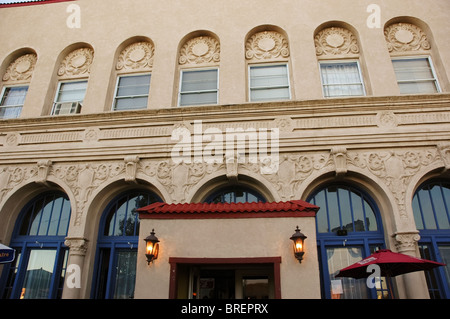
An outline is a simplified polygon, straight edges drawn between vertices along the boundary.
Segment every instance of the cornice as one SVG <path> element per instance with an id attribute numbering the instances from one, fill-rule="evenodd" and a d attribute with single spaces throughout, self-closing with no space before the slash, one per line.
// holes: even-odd
<path id="1" fill-rule="evenodd" d="M 315 117 L 335 115 L 340 116 L 353 115 L 360 115 L 377 111 L 416 112 L 424 112 L 436 109 L 442 111 L 450 111 L 450 94 L 443 94 L 374 97 L 341 98 L 310 100 L 281 101 L 275 102 L 231 104 L 219 105 L 183 107 L 168 107 L 164 108 L 129 111 L 123 111 L 55 116 L 45 116 L 4 120 L 0 120 L 1 131 L 16 130 L 29 130 L 60 127 L 73 128 L 90 126 L 107 125 L 134 124 L 145 123 L 146 125 L 178 122 L 183 121 L 225 119 L 234 120 L 253 120 L 259 118 L 279 116 L 310 117 Z"/>

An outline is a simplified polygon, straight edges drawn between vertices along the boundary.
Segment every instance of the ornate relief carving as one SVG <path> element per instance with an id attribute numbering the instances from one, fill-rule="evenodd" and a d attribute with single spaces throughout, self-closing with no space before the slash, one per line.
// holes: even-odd
<path id="1" fill-rule="evenodd" d="M 38 178 L 37 183 L 46 184 L 51 165 L 52 165 L 52 161 L 48 160 L 42 160 L 37 163 L 38 171 Z"/>
<path id="2" fill-rule="evenodd" d="M 67 237 L 64 244 L 70 248 L 70 254 L 73 255 L 81 256 L 85 256 L 87 251 L 88 241 L 86 238 L 72 237 L 71 238 Z"/>
<path id="3" fill-rule="evenodd" d="M 290 52 L 288 46 L 288 42 L 285 37 L 281 34 L 277 32 L 271 31 L 263 31 L 255 34 L 247 40 L 246 47 L 246 60 L 268 60 L 280 58 L 284 59 L 290 57 Z"/>
<path id="4" fill-rule="evenodd" d="M 332 156 L 334 161 L 336 174 L 337 176 L 343 175 L 347 173 L 347 149 L 344 147 L 333 147 L 331 151 Z"/>
<path id="5" fill-rule="evenodd" d="M 20 81 L 30 81 L 37 61 L 37 56 L 34 54 L 27 54 L 18 58 L 10 64 L 5 73 L 3 77 L 3 81 L 19 82 Z"/>
<path id="6" fill-rule="evenodd" d="M 382 111 L 384 112 L 380 112 L 377 116 L 378 124 L 379 127 L 386 128 L 393 128 L 398 126 L 398 123 L 399 121 L 396 115 L 391 111 Z"/>
<path id="7" fill-rule="evenodd" d="M 355 54 L 359 54 L 360 50 L 358 45 L 357 40 L 353 33 L 346 29 L 339 27 L 330 27 L 332 28 L 327 28 L 319 32 L 315 37 L 316 56 L 323 56 L 329 55 L 333 56 L 336 55 Z"/>
<path id="8" fill-rule="evenodd" d="M 444 170 L 446 171 L 450 170 L 450 144 L 441 144 L 437 146 L 438 150 L 444 165 Z"/>
<path id="9" fill-rule="evenodd" d="M 367 169 L 373 174 L 383 180 L 386 185 L 388 186 L 395 198 L 402 218 L 407 218 L 405 206 L 406 201 L 405 194 L 410 181 L 420 170 L 421 168 L 429 165 L 432 163 L 440 160 L 440 156 L 437 150 L 405 150 L 400 151 L 385 151 L 362 153 L 352 153 L 348 155 L 349 163 L 361 168 Z"/>
<path id="10" fill-rule="evenodd" d="M 214 38 L 209 36 L 200 36 L 187 41 L 183 46 L 180 51 L 179 64 L 184 65 L 213 64 L 217 64 L 220 60 L 220 45 L 218 41 Z"/>
<path id="11" fill-rule="evenodd" d="M 416 245 L 417 243 L 420 239 L 420 235 L 416 232 L 403 232 L 401 233 L 395 233 L 393 236 L 396 241 L 396 247 L 398 251 L 398 252 L 402 253 L 410 251 L 415 251 Z"/>
<path id="12" fill-rule="evenodd" d="M 139 42 L 130 45 L 123 50 L 120 55 L 117 62 L 116 66 L 116 70 L 121 71 L 138 71 L 151 70 L 153 64 L 154 52 L 154 48 L 152 44 L 148 42 Z"/>
<path id="13" fill-rule="evenodd" d="M 136 176 L 138 164 L 140 160 L 141 159 L 137 156 L 128 156 L 124 158 L 125 164 L 125 181 L 128 182 L 136 182 Z"/>
<path id="14" fill-rule="evenodd" d="M 388 47 L 389 52 L 401 52 L 423 50 L 431 50 L 431 45 L 427 38 L 426 34 L 418 27 L 412 24 L 406 23 L 397 23 L 391 25 L 386 28 L 384 33 Z"/>
<path id="15" fill-rule="evenodd" d="M 76 50 L 75 50 L 68 54 L 63 61 L 60 66 L 57 74 L 62 77 L 76 77 L 90 74 L 90 68 L 93 61 L 94 55 L 94 50 L 87 48 L 81 48 Z"/>

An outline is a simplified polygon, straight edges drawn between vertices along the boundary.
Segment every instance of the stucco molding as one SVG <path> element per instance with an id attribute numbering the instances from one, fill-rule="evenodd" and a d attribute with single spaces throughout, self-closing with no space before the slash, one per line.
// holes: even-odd
<path id="1" fill-rule="evenodd" d="M 421 28 L 413 24 L 407 23 L 396 23 L 386 27 L 384 32 L 389 52 L 400 52 L 417 51 L 424 50 L 426 51 L 431 49 L 431 45 L 426 35 Z"/>
<path id="2" fill-rule="evenodd" d="M 316 49 L 316 54 L 318 57 L 329 56 L 345 55 L 352 54 L 354 55 L 359 54 L 360 50 L 357 39 L 353 33 L 347 29 L 339 27 L 331 27 L 325 29 L 321 31 L 316 35 L 314 40 Z"/>
<path id="3" fill-rule="evenodd" d="M 94 51 L 89 48 L 81 48 L 75 50 L 71 52 L 65 57 L 60 66 L 57 73 L 59 77 L 66 78 L 72 78 L 84 76 L 89 76 L 90 70 L 94 57 Z"/>
<path id="4" fill-rule="evenodd" d="M 210 65 L 215 65 L 220 62 L 220 45 L 219 41 L 214 38 L 210 36 L 200 36 L 189 40 L 183 45 L 180 51 L 180 56 L 178 61 L 180 66 L 187 66 Z"/>
<path id="5" fill-rule="evenodd" d="M 24 82 L 28 82 L 30 81 L 37 62 L 37 54 L 27 54 L 19 57 L 10 64 L 2 78 L 4 82 L 13 83 Z"/>
<path id="6" fill-rule="evenodd" d="M 290 55 L 287 39 L 281 34 L 277 32 L 273 31 L 263 31 L 255 34 L 248 39 L 245 46 L 246 51 L 245 56 L 247 60 L 252 62 L 263 61 L 269 61 L 279 59 L 287 59 Z"/>
<path id="7" fill-rule="evenodd" d="M 153 66 L 154 52 L 154 47 L 151 43 L 147 42 L 138 42 L 130 45 L 125 48 L 121 53 L 116 64 L 116 70 L 121 72 L 134 71 L 132 72 L 143 71 L 151 71 Z"/>

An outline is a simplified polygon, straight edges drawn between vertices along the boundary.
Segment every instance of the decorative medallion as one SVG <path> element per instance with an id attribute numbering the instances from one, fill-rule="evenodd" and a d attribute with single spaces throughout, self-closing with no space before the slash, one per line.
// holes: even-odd
<path id="1" fill-rule="evenodd" d="M 202 36 L 200 37 L 194 38 L 186 42 L 184 46 L 181 48 L 179 60 L 179 65 L 200 64 L 214 64 L 220 62 L 220 44 L 215 38 L 207 36 Z"/>
<path id="2" fill-rule="evenodd" d="M 90 73 L 90 67 L 93 61 L 94 53 L 93 49 L 86 48 L 82 48 L 71 52 L 66 57 L 61 64 L 58 73 L 59 76 L 70 77 L 85 75 Z"/>
<path id="3" fill-rule="evenodd" d="M 412 24 L 406 23 L 396 23 L 398 24 L 393 24 L 387 27 L 384 32 L 389 52 L 401 52 L 423 50 L 431 50 L 431 45 L 427 38 L 426 34 L 418 27 Z"/>
<path id="4" fill-rule="evenodd" d="M 359 54 L 360 50 L 356 38 L 353 33 L 346 29 L 338 27 L 333 27 L 322 30 L 315 37 L 315 42 L 316 52 L 317 56 L 330 55 Z"/>
<path id="5" fill-rule="evenodd" d="M 249 38 L 246 44 L 246 59 L 251 60 L 264 60 L 282 58 L 287 58 L 291 55 L 288 46 L 288 42 L 283 35 L 277 32 L 271 31 L 263 31 L 255 34 Z"/>
<path id="6" fill-rule="evenodd" d="M 154 48 L 152 44 L 148 42 L 139 42 L 130 45 L 123 50 L 120 55 L 117 62 L 116 66 L 116 70 L 150 70 L 153 64 Z"/>
<path id="7" fill-rule="evenodd" d="M 28 81 L 31 79 L 37 60 L 37 56 L 34 54 L 27 54 L 22 56 L 21 56 L 11 63 L 7 69 L 3 77 L 3 81 Z"/>

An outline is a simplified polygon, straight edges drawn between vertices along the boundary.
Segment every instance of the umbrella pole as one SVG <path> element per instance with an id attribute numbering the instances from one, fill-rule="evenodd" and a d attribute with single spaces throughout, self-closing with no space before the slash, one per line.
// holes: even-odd
<path id="1" fill-rule="evenodd" d="M 391 282 L 391 277 L 388 275 L 386 275 L 387 284 L 388 288 L 388 291 L 390 295 L 390 299 L 394 299 L 394 298 Z"/>

